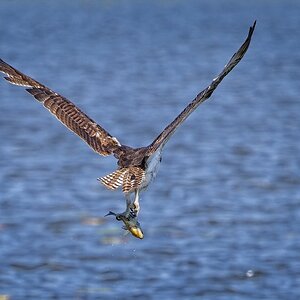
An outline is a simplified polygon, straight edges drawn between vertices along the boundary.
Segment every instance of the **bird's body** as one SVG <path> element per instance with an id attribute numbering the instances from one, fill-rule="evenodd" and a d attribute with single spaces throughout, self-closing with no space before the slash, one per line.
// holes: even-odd
<path id="1" fill-rule="evenodd" d="M 162 160 L 162 148 L 159 148 L 154 152 L 152 156 L 149 157 L 146 163 L 146 170 L 145 179 L 142 183 L 141 185 L 141 189 L 146 189 L 148 186 L 156 176 L 158 172 L 160 164 Z"/>
<path id="2" fill-rule="evenodd" d="M 255 22 L 250 29 L 246 40 L 225 66 L 221 73 L 212 81 L 210 85 L 197 95 L 192 102 L 188 104 L 184 110 L 168 125 L 149 146 L 138 148 L 134 148 L 121 144 L 116 137 L 112 136 L 103 128 L 90 118 L 69 100 L 58 94 L 47 87 L 28 76 L 22 73 L 0 59 L 0 71 L 6 75 L 5 79 L 13 84 L 26 87 L 26 90 L 58 119 L 62 123 L 87 143 L 94 151 L 103 156 L 114 155 L 117 160 L 118 167 L 117 170 L 99 179 L 106 187 L 112 190 L 122 187 L 126 200 L 126 209 L 124 213 L 118 214 L 111 212 L 108 215 L 115 215 L 117 219 L 123 221 L 126 229 L 130 231 L 136 237 L 142 238 L 143 234 L 138 223 L 137 218 L 140 209 L 139 200 L 139 192 L 147 188 L 156 175 L 161 161 L 163 147 L 176 130 L 191 113 L 203 102 L 210 97 L 219 84 L 224 78 L 238 63 L 242 58 L 248 49 L 255 26 Z"/>

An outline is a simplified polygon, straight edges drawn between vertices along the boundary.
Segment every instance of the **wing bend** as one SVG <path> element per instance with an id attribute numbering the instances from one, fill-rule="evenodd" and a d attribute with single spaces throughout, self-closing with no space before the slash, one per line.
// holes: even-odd
<path id="1" fill-rule="evenodd" d="M 106 156 L 114 153 L 121 146 L 117 139 L 109 134 L 109 133 L 90 118 L 69 100 L 54 92 L 47 87 L 12 67 L 1 59 L 0 60 L 0 71 L 6 75 L 5 79 L 13 84 L 25 87 L 28 92 L 37 100 L 43 104 L 58 120 L 82 139 L 96 152 L 101 155 Z"/>
<path id="2" fill-rule="evenodd" d="M 247 50 L 250 44 L 252 35 L 255 29 L 256 21 L 255 21 L 252 27 L 250 27 L 248 35 L 245 41 L 236 53 L 232 57 L 229 61 L 225 66 L 221 73 L 213 80 L 209 86 L 199 93 L 191 103 L 187 105 L 185 109 L 165 128 L 162 132 L 152 143 L 149 147 L 148 154 L 149 155 L 153 154 L 158 148 L 163 147 L 175 131 L 190 114 L 203 102 L 210 97 L 219 84 L 224 78 L 239 62 L 243 57 Z"/>

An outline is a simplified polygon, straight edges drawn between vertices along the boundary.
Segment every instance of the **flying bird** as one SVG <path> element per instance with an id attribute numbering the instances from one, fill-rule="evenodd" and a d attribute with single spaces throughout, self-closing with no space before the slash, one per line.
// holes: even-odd
<path id="1" fill-rule="evenodd" d="M 83 140 L 97 153 L 103 156 L 113 155 L 117 160 L 117 169 L 113 172 L 98 179 L 106 187 L 111 190 L 114 190 L 121 187 L 126 199 L 126 208 L 124 212 L 120 213 L 115 213 L 110 211 L 107 215 L 114 215 L 117 220 L 124 223 L 124 229 L 128 230 L 135 237 L 142 239 L 144 235 L 138 220 L 138 216 L 140 209 L 139 198 L 140 192 L 146 189 L 156 175 L 161 161 L 162 151 L 167 142 L 176 130 L 193 111 L 203 102 L 210 97 L 219 84 L 224 78 L 239 62 L 243 57 L 249 47 L 256 23 L 256 20 L 249 30 L 247 38 L 238 50 L 231 58 L 219 75 L 185 107 L 183 111 L 158 135 L 150 145 L 138 148 L 133 148 L 123 144 L 102 127 L 89 117 L 70 101 L 37 81 L 19 71 L 0 59 L 0 71 L 6 75 L 4 78 L 9 82 L 13 84 L 25 87 L 28 92 L 56 117 L 59 121 L 76 134 Z"/>

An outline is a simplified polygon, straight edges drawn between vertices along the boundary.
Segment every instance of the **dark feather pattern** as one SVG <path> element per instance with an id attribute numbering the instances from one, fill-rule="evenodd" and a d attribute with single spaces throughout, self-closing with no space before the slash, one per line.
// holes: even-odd
<path id="1" fill-rule="evenodd" d="M 255 29 L 256 21 L 255 21 L 252 27 L 250 27 L 248 35 L 245 41 L 236 53 L 232 57 L 229 61 L 225 66 L 221 73 L 212 81 L 210 85 L 197 95 L 193 101 L 189 104 L 186 107 L 162 132 L 152 143 L 147 151 L 147 155 L 150 155 L 156 151 L 159 147 L 163 147 L 165 144 L 174 133 L 175 131 L 190 114 L 203 102 L 210 97 L 219 84 L 224 78 L 239 62 L 243 57 L 247 50 L 250 44 L 252 35 Z"/>
<path id="2" fill-rule="evenodd" d="M 107 187 L 107 188 L 113 190 L 121 186 L 124 193 L 128 193 L 132 192 L 136 189 L 138 189 L 145 177 L 145 172 L 142 168 L 131 166 L 133 167 L 119 169 L 112 173 L 98 179 Z"/>
<path id="3" fill-rule="evenodd" d="M 95 151 L 104 156 L 112 154 L 118 159 L 118 170 L 99 179 L 108 188 L 114 190 L 121 186 L 124 193 L 136 192 L 147 187 L 157 170 L 156 166 L 161 162 L 159 158 L 163 147 L 176 130 L 193 111 L 203 102 L 210 97 L 216 88 L 231 70 L 236 66 L 246 53 L 251 41 L 252 35 L 255 29 L 256 21 L 253 25 L 249 30 L 248 36 L 240 48 L 232 57 L 218 76 L 202 91 L 185 108 L 159 135 L 148 147 L 133 148 L 120 144 L 116 138 L 112 136 L 103 128 L 90 118 L 69 100 L 58 94 L 42 84 L 22 73 L 0 59 L 0 71 L 6 75 L 5 79 L 9 82 L 16 85 L 24 86 L 28 92 L 62 123 L 81 138 Z"/>
<path id="4" fill-rule="evenodd" d="M 105 156 L 115 153 L 121 146 L 117 139 L 113 137 L 104 129 L 91 119 L 69 100 L 56 93 L 28 76 L 22 73 L 6 63 L 2 60 L 0 60 L 0 72 L 4 73 L 8 76 L 4 78 L 11 83 L 22 86 L 27 87 L 27 91 L 37 100 L 43 104 L 52 114 L 68 128 L 75 133 L 81 138 L 96 152 Z"/>

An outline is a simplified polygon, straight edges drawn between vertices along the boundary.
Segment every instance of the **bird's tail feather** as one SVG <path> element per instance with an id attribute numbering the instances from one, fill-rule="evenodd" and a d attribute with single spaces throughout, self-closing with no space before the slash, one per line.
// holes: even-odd
<path id="1" fill-rule="evenodd" d="M 114 190 L 121 186 L 123 183 L 123 179 L 126 172 L 123 172 L 126 170 L 122 169 L 119 169 L 114 172 L 105 176 L 98 178 L 99 182 L 100 180 L 102 184 L 109 189 Z"/>

